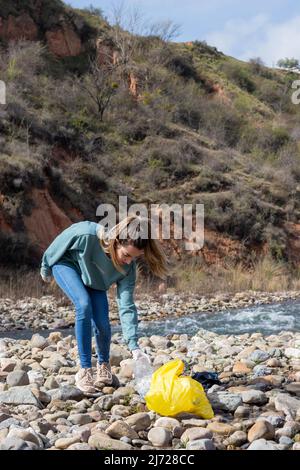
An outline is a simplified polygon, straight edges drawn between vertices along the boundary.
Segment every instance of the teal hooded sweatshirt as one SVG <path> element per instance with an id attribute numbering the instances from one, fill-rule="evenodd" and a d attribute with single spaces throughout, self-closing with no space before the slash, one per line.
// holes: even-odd
<path id="1" fill-rule="evenodd" d="M 138 339 L 137 329 L 138 325 L 137 309 L 135 305 L 133 297 L 136 279 L 136 263 L 134 260 L 128 265 L 121 266 L 125 273 L 123 274 L 116 270 L 110 258 L 104 251 L 100 244 L 99 238 L 99 234 L 103 226 L 94 222 L 86 221 L 73 224 L 58 235 L 49 246 L 43 254 L 40 271 L 42 276 L 52 276 L 52 266 L 55 264 L 62 264 L 71 267 L 77 271 L 85 285 L 94 289 L 107 291 L 114 282 L 117 286 L 117 302 L 122 330 L 124 339 L 130 350 L 138 348 L 137 338 Z"/>

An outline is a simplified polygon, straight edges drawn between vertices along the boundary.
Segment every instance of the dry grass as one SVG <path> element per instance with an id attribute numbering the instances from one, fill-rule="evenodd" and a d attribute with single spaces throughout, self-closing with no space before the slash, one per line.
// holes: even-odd
<path id="1" fill-rule="evenodd" d="M 176 290 L 184 292 L 201 294 L 232 293 L 241 292 L 251 290 L 269 292 L 296 290 L 300 289 L 300 277 L 299 273 L 291 272 L 287 265 L 277 262 L 266 256 L 257 262 L 251 270 L 245 269 L 241 263 L 234 266 L 227 266 L 227 268 L 215 266 L 209 268 L 193 267 L 186 267 L 180 271 L 176 271 Z"/>
<path id="2" fill-rule="evenodd" d="M 242 292 L 251 290 L 256 291 L 270 292 L 294 290 L 300 290 L 300 272 L 292 272 L 287 265 L 276 262 L 267 256 L 257 262 L 251 270 L 247 270 L 240 264 L 225 267 L 215 266 L 207 268 L 202 266 L 198 263 L 176 267 L 167 285 L 172 291 L 184 294 L 212 295 L 219 293 L 231 293 Z M 46 284 L 40 279 L 39 270 L 31 271 L 1 269 L 0 274 L 0 298 L 21 299 L 27 297 L 39 298 L 45 295 L 51 295 L 60 300 L 64 298 L 69 302 L 53 279 L 52 284 Z M 148 277 L 140 277 L 137 284 L 136 293 L 137 297 L 148 294 L 159 298 L 158 284 Z M 109 295 L 114 297 L 116 292 L 114 285 L 109 291 Z"/>
<path id="3" fill-rule="evenodd" d="M 27 297 L 39 298 L 45 295 L 53 295 L 58 299 L 62 297 L 61 292 L 54 280 L 49 286 L 45 284 L 40 277 L 39 270 L 34 271 L 28 270 L 22 270 L 2 269 L 0 272 L 0 298 L 21 299 Z"/>
<path id="4" fill-rule="evenodd" d="M 39 298 L 46 295 L 54 296 L 58 300 L 65 299 L 67 305 L 69 301 L 53 278 L 51 284 L 45 284 L 42 280 L 39 273 L 39 269 L 35 270 L 27 270 L 21 269 L 17 270 L 1 268 L 0 273 L 0 298 L 8 298 L 16 300 L 25 298 L 26 297 Z M 151 279 L 146 278 L 138 280 L 136 291 L 137 296 L 145 294 L 156 296 L 156 287 Z M 109 297 L 115 297 L 116 293 L 116 287 L 112 286 L 109 290 Z"/>

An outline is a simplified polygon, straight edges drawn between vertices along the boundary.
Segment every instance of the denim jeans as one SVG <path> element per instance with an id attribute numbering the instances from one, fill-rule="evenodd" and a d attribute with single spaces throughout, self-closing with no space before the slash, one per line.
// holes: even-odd
<path id="1" fill-rule="evenodd" d="M 52 273 L 57 283 L 74 305 L 76 313 L 75 322 L 75 333 L 76 337 L 80 362 L 82 368 L 91 368 L 92 346 L 92 326 L 94 332 L 96 343 L 96 350 L 99 363 L 109 362 L 109 356 L 111 337 L 111 329 L 109 321 L 109 311 L 107 295 L 106 291 L 96 290 L 88 287 L 84 285 L 80 276 L 74 268 L 59 264 L 55 264 L 52 268 Z"/>

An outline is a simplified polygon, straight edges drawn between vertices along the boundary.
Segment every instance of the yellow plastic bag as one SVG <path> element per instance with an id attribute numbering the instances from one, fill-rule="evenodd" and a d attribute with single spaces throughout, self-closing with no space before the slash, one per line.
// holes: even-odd
<path id="1" fill-rule="evenodd" d="M 207 398 L 204 390 L 201 384 L 190 377 L 184 376 L 180 377 L 184 370 L 184 363 L 180 360 L 175 360 L 167 363 L 162 366 L 153 373 L 150 388 L 145 398 L 148 409 L 154 411 L 163 416 L 174 416 L 183 412 L 191 413 L 205 419 L 212 419 L 214 415 L 212 408 Z"/>

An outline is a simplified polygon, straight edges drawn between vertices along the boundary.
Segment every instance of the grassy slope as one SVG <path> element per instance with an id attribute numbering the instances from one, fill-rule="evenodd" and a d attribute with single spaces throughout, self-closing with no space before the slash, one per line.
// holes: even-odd
<path id="1" fill-rule="evenodd" d="M 83 151 L 78 151 L 81 140 L 75 142 L 73 150 L 69 142 L 65 145 L 67 153 L 78 153 L 67 165 L 50 162 L 51 177 L 47 183 L 54 198 L 67 213 L 71 206 L 77 207 L 86 218 L 92 218 L 99 202 L 115 202 L 118 194 L 129 194 L 131 201 L 205 203 L 207 226 L 237 239 L 250 246 L 268 241 L 273 255 L 284 259 L 286 244 L 285 222 L 289 220 L 296 222 L 300 216 L 299 195 L 296 191 L 299 175 L 292 174 L 293 198 L 291 198 L 291 187 L 287 185 L 283 156 L 272 148 L 293 131 L 299 115 L 299 107 L 289 105 L 286 85 L 294 76 L 285 72 L 265 68 L 255 71 L 251 65 L 218 53 L 202 44 L 172 44 L 172 54 L 189 59 L 196 74 L 187 79 L 161 66 L 160 74 L 170 74 L 170 90 L 177 82 L 195 87 L 200 96 L 208 96 L 208 87 L 218 83 L 221 95 L 221 111 L 232 113 L 229 136 L 235 132 L 241 122 L 237 142 L 224 142 L 221 131 L 217 133 L 201 120 L 196 129 L 179 119 L 166 119 L 164 131 L 148 128 L 144 139 L 132 138 L 131 129 L 122 132 L 114 120 L 115 111 L 106 123 L 100 124 L 88 116 L 82 116 L 80 105 L 69 119 L 68 124 L 74 135 L 84 138 Z M 10 152 L 3 151 L 0 159 L 1 191 L 7 199 L 3 209 L 9 223 L 22 219 L 22 215 L 30 212 L 33 203 L 28 196 L 31 185 L 43 187 L 45 183 L 45 161 L 41 147 L 46 144 L 46 154 L 52 147 L 46 139 L 48 124 L 67 117 L 67 112 L 59 115 L 50 95 L 27 95 L 27 111 L 35 115 L 42 132 L 28 146 L 20 125 L 13 121 L 4 129 L 10 140 Z M 80 70 L 82 57 L 54 65 L 48 57 L 48 67 L 40 74 L 51 93 L 55 87 L 54 78 Z M 75 10 L 90 27 L 109 30 L 104 21 L 93 15 Z M 104 148 L 89 159 L 86 143 L 100 136 L 104 141 Z M 7 3 L 0 0 L 0 11 L 2 16 L 19 13 L 20 2 Z M 256 139 L 261 129 L 265 129 L 273 147 L 256 146 Z M 297 150 L 298 140 L 293 139 L 292 166 L 297 166 L 299 157 Z M 16 191 L 11 181 L 22 174 L 24 187 Z M 45 9 L 57 7 L 56 14 L 63 8 L 62 2 L 45 2 Z M 151 106 L 143 103 L 139 110 L 142 118 Z M 218 102 L 216 95 L 211 95 L 211 103 Z M 219 112 L 212 108 L 216 119 Z M 186 158 L 186 154 L 193 154 L 192 158 Z M 128 118 L 124 115 L 122 123 Z M 148 65 L 139 63 L 140 67 Z"/>

